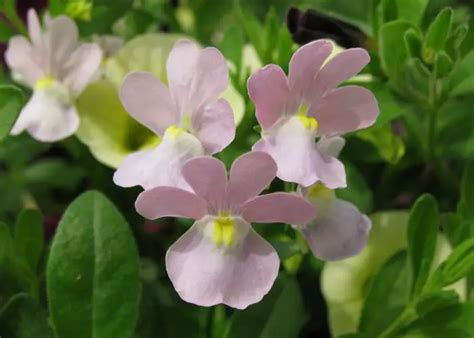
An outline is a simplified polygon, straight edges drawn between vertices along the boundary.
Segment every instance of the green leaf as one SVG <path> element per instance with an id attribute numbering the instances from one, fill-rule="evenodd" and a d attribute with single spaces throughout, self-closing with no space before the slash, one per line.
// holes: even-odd
<path id="1" fill-rule="evenodd" d="M 296 280 L 292 278 L 286 277 L 277 280 L 269 294 L 265 296 L 261 302 L 254 305 L 243 311 L 237 311 L 232 315 L 230 327 L 224 338 L 240 338 L 244 337 L 261 338 L 293 338 L 298 336 L 303 325 L 307 319 L 300 290 Z"/>
<path id="2" fill-rule="evenodd" d="M 372 192 L 364 177 L 358 170 L 355 166 L 350 163 L 346 163 L 346 164 L 347 188 L 339 189 L 336 190 L 337 197 L 348 201 L 356 205 L 359 210 L 364 213 L 368 213 L 372 210 L 373 204 L 373 197 Z"/>
<path id="3" fill-rule="evenodd" d="M 22 91 L 16 87 L 8 85 L 0 85 L 0 142 L 4 139 L 9 135 L 10 131 L 13 127 L 20 112 L 23 106 L 24 101 L 24 97 Z"/>
<path id="4" fill-rule="evenodd" d="M 17 219 L 14 238 L 16 249 L 28 263 L 32 270 L 32 271 L 36 271 L 42 254 L 44 242 L 44 232 L 42 222 L 42 216 L 38 211 L 30 209 L 31 210 L 26 209 L 20 213 Z"/>
<path id="5" fill-rule="evenodd" d="M 239 75 L 242 65 L 242 54 L 244 43 L 244 37 L 242 29 L 236 26 L 232 26 L 225 32 L 222 40 L 219 45 L 219 49 L 223 54 L 227 60 L 229 60 L 234 64 L 235 68 L 235 73 Z"/>
<path id="6" fill-rule="evenodd" d="M 112 203 L 101 192 L 89 191 L 80 196 L 69 206 L 60 222 L 52 245 L 47 267 L 47 290 L 52 323 L 58 338 L 75 338 L 100 337 L 129 338 L 132 334 L 137 318 L 139 299 L 139 263 L 137 250 L 130 230 L 123 217 Z"/>
<path id="7" fill-rule="evenodd" d="M 245 11 L 240 6 L 236 8 L 239 16 L 239 21 L 245 31 L 248 38 L 254 47 L 260 59 L 263 61 L 265 56 L 265 43 L 263 34 L 264 28 L 251 12 Z"/>
<path id="8" fill-rule="evenodd" d="M 366 141 L 371 143 L 377 150 L 381 158 L 385 161 L 389 163 L 394 164 L 398 163 L 400 159 L 404 156 L 405 152 L 405 145 L 401 137 L 397 136 L 393 131 L 389 124 L 376 128 L 369 128 L 361 131 L 357 133 L 358 137 Z"/>
<path id="9" fill-rule="evenodd" d="M 428 290 L 436 290 L 444 286 L 450 285 L 474 272 L 474 238 L 466 240 L 454 248 L 450 255 L 448 257 L 435 271 L 428 282 L 425 288 Z"/>
<path id="10" fill-rule="evenodd" d="M 405 63 L 408 57 L 408 52 L 405 47 L 405 42 L 404 37 L 406 32 L 413 27 L 411 23 L 401 20 L 397 20 L 384 24 L 381 28 L 379 37 L 380 53 L 383 68 L 385 72 L 396 85 L 400 86 L 400 79 L 402 75 L 402 71 Z"/>
<path id="11" fill-rule="evenodd" d="M 60 159 L 49 158 L 34 163 L 27 167 L 24 172 L 24 178 L 28 184 L 46 185 L 51 188 L 73 189 L 76 188 L 85 175 L 83 168 L 68 163 Z"/>
<path id="12" fill-rule="evenodd" d="M 404 308 L 408 301 L 410 293 L 409 282 L 409 272 L 406 252 L 402 251 L 390 258 L 374 277 L 368 291 L 363 307 L 361 317 L 359 324 L 359 331 L 372 337 L 376 337 L 380 333 L 393 321 Z"/>
<path id="13" fill-rule="evenodd" d="M 7 25 L 7 23 L 3 21 L 0 21 L 0 43 L 6 43 L 15 33 L 14 29 Z"/>
<path id="14" fill-rule="evenodd" d="M 472 302 L 461 304 L 456 304 L 448 306 L 436 311 L 431 312 L 422 318 L 411 324 L 401 337 L 409 338 L 410 337 L 443 338 L 473 338 L 474 330 L 474 303 Z"/>
<path id="15" fill-rule="evenodd" d="M 467 79 L 474 76 L 474 48 L 469 53 L 465 55 L 463 59 L 458 63 L 453 72 L 450 78 L 449 85 L 450 89 L 454 89 Z"/>
<path id="16" fill-rule="evenodd" d="M 461 194 L 459 203 L 457 209 L 460 216 L 465 220 L 470 220 L 474 222 L 474 161 L 468 164 L 465 168 L 461 184 Z M 474 232 L 472 234 L 474 237 Z"/>
<path id="17" fill-rule="evenodd" d="M 422 61 L 418 58 L 411 58 L 407 60 L 404 68 L 405 82 L 406 86 L 405 90 L 412 96 L 420 100 L 428 101 L 430 97 L 430 88 L 429 86 L 431 74 L 429 70 Z"/>
<path id="18" fill-rule="evenodd" d="M 279 19 L 274 7 L 271 7 L 267 14 L 265 19 L 264 30 L 264 54 L 261 59 L 265 63 L 269 63 L 273 61 L 273 54 L 276 50 L 276 47 L 279 40 L 274 37 L 278 37 L 280 24 Z"/>
<path id="19" fill-rule="evenodd" d="M 434 74 L 435 72 L 437 78 L 440 78 L 445 77 L 452 71 L 454 67 L 454 63 L 450 56 L 445 52 L 441 51 L 436 54 L 435 61 L 435 67 Z"/>
<path id="20" fill-rule="evenodd" d="M 441 11 L 430 25 L 426 33 L 425 40 L 423 46 L 422 54 L 424 62 L 432 65 L 435 61 L 435 54 L 439 51 L 445 50 L 446 43 L 449 35 L 450 34 L 453 11 L 451 8 L 446 8 Z"/>
<path id="21" fill-rule="evenodd" d="M 396 0 L 398 13 L 398 18 L 406 20 L 418 26 L 421 22 L 427 5 L 430 0 Z"/>
<path id="22" fill-rule="evenodd" d="M 3 337 L 33 338 L 51 338 L 53 337 L 51 329 L 48 324 L 47 314 L 42 309 L 40 306 L 32 297 L 25 293 L 19 293 L 12 297 L 0 312 L 0 331 Z"/>
<path id="23" fill-rule="evenodd" d="M 435 199 L 430 195 L 426 194 L 418 198 L 411 210 L 407 230 L 407 239 L 408 245 L 407 249 L 411 272 L 411 284 L 413 294 L 418 294 L 421 290 L 427 280 L 433 259 L 436 247 L 437 237 L 439 222 L 439 213 L 437 203 Z"/>
<path id="24" fill-rule="evenodd" d="M 465 79 L 455 87 L 453 89 L 450 94 L 453 96 L 460 96 L 474 94 L 474 74 Z"/>
<path id="25" fill-rule="evenodd" d="M 0 264 L 1 266 L 4 261 L 10 254 L 12 250 L 12 247 L 13 243 L 11 233 L 7 225 L 3 223 L 0 222 Z"/>
<path id="26" fill-rule="evenodd" d="M 421 37 L 418 31 L 417 30 L 412 28 L 412 29 L 407 30 L 404 35 L 405 45 L 406 48 L 410 57 L 414 57 L 417 58 L 421 57 L 422 43 Z"/>
<path id="27" fill-rule="evenodd" d="M 293 53 L 293 41 L 291 35 L 286 27 L 282 26 L 278 34 L 277 44 L 276 49 L 277 52 L 273 62 L 281 66 L 286 71 L 288 70 L 288 66 Z"/>
<path id="28" fill-rule="evenodd" d="M 459 302 L 459 297 L 457 293 L 452 290 L 438 290 L 440 291 L 430 292 L 421 296 L 419 300 L 416 301 L 415 308 L 417 313 L 420 318 L 431 312 L 437 310 L 441 308 L 455 304 Z"/>

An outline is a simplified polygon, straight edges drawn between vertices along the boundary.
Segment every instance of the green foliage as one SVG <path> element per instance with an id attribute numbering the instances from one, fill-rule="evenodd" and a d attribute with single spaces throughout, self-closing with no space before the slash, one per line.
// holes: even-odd
<path id="1" fill-rule="evenodd" d="M 2 122 L 0 124 L 0 142 L 4 139 L 9 135 L 10 131 L 13 127 L 20 112 L 23 106 L 24 101 L 24 97 L 22 91 L 16 87 L 8 85 L 0 85 L 0 117 Z"/>
<path id="2" fill-rule="evenodd" d="M 42 221 L 42 216 L 38 211 L 25 209 L 19 214 L 15 228 L 14 241 L 15 239 L 15 246 L 17 249 L 17 253 L 23 256 L 30 266 L 32 271 L 36 271 L 40 259 L 43 251 L 44 241 L 44 237 Z"/>
<path id="3" fill-rule="evenodd" d="M 129 337 L 134 329 L 137 317 L 139 294 L 138 265 L 138 256 L 134 241 L 126 222 L 112 203 L 100 193 L 92 191 L 83 194 L 70 205 L 62 219 L 52 245 L 47 268 L 47 285 L 49 304 L 54 330 L 58 338 L 65 337 Z"/>
<path id="4" fill-rule="evenodd" d="M 428 28 L 425 38 L 422 51 L 422 55 L 423 59 L 426 63 L 431 64 L 435 62 L 435 54 L 440 51 L 444 50 L 450 32 L 452 19 L 452 11 L 450 8 L 446 8 L 438 14 L 438 15 Z"/>

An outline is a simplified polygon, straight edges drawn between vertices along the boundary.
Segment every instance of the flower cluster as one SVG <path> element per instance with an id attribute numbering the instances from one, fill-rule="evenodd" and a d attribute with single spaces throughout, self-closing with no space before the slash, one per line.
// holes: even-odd
<path id="1" fill-rule="evenodd" d="M 167 272 L 176 290 L 185 301 L 205 306 L 222 303 L 240 309 L 259 301 L 271 288 L 279 271 L 279 259 L 275 250 L 252 228 L 251 223 L 288 223 L 304 237 L 315 256 L 327 260 L 341 259 L 358 253 L 365 245 L 371 225 L 369 219 L 348 202 L 336 198 L 334 189 L 346 186 L 345 168 L 338 156 L 344 144 L 343 134 L 368 127 L 374 123 L 378 114 L 377 100 L 367 89 L 353 85 L 338 87 L 340 83 L 356 75 L 370 61 L 367 52 L 359 48 L 348 49 L 330 58 L 333 46 L 328 40 L 314 41 L 298 49 L 290 61 L 288 78 L 278 65 L 268 65 L 254 73 L 248 80 L 248 93 L 256 108 L 256 117 L 262 130 L 261 138 L 250 151 L 235 160 L 228 174 L 224 164 L 212 156 L 226 148 L 234 140 L 236 125 L 231 105 L 222 96 L 229 84 L 228 65 L 220 51 L 212 47 L 202 49 L 193 41 L 179 40 L 169 54 L 166 65 L 167 84 L 146 71 L 135 71 L 127 75 L 120 89 L 119 98 L 130 116 L 157 135 L 161 141 L 154 149 L 141 150 L 126 157 L 112 178 L 121 187 L 141 186 L 144 190 L 136 200 L 136 211 L 148 219 L 172 216 L 195 219 L 194 225 L 169 248 L 166 257 Z M 32 97 L 21 113 L 13 129 L 13 135 L 25 130 L 40 141 L 56 141 L 73 134 L 80 125 L 74 102 L 88 83 L 98 75 L 103 53 L 97 44 L 78 42 L 77 26 L 67 17 L 45 18 L 45 27 L 42 31 L 36 12 L 30 11 L 28 17 L 29 39 L 15 36 L 10 42 L 6 57 L 15 79 L 33 88 Z M 276 178 L 298 184 L 296 191 L 261 194 Z"/>

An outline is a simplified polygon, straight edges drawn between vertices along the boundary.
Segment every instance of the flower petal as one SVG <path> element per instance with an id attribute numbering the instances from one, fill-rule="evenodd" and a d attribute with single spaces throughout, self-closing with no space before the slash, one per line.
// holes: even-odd
<path id="1" fill-rule="evenodd" d="M 349 132 L 369 127 L 374 124 L 379 112 L 377 101 L 372 92 L 364 88 L 357 86 L 345 86 L 332 91 L 317 104 L 315 116 L 319 123 L 319 127 L 318 132 L 322 134 L 330 136 Z"/>
<path id="2" fill-rule="evenodd" d="M 41 42 L 41 34 L 42 32 L 41 27 L 38 16 L 34 8 L 30 8 L 27 13 L 27 18 L 28 34 L 30 39 L 34 45 L 39 45 Z"/>
<path id="3" fill-rule="evenodd" d="M 358 254 L 366 244 L 371 226 L 371 222 L 368 217 L 360 213 L 354 205 L 342 200 L 336 199 L 331 205 L 328 210 L 322 211 L 314 221 L 301 230 L 316 257 L 326 260 L 338 260 Z"/>
<path id="4" fill-rule="evenodd" d="M 188 302 L 202 306 L 210 306 L 222 303 L 238 309 L 242 309 L 261 300 L 266 293 L 270 290 L 278 274 L 279 266 L 279 259 L 275 250 L 251 228 L 249 224 L 242 221 L 238 222 L 239 232 L 248 231 L 239 246 L 231 248 L 228 252 L 217 250 L 216 246 L 205 234 L 205 228 L 213 225 L 205 218 L 202 222 L 197 222 L 180 238 L 169 248 L 166 257 L 166 268 L 174 287 L 182 299 Z"/>
<path id="5" fill-rule="evenodd" d="M 203 149 L 199 141 L 192 135 L 184 132 L 177 137 L 171 137 L 166 134 L 161 143 L 158 147 L 152 150 L 145 150 L 137 152 L 127 156 L 114 175 L 114 183 L 123 187 L 129 187 L 139 185 L 146 189 L 150 189 L 159 186 L 171 186 L 189 190 L 191 189 L 185 180 L 181 172 L 183 166 L 185 162 L 194 157 L 203 155 Z"/>
<path id="6" fill-rule="evenodd" d="M 196 194 L 208 202 L 210 208 L 216 213 L 225 199 L 227 183 L 227 173 L 224 164 L 220 161 L 214 158 L 205 156 L 207 157 L 199 157 L 189 160 L 183 166 L 182 173 L 185 179 Z"/>
<path id="7" fill-rule="evenodd" d="M 225 99 L 220 99 L 213 104 L 202 108 L 200 111 L 196 112 L 192 115 L 192 124 L 194 133 L 200 140 L 208 153 L 213 154 L 222 150 L 231 143 L 235 136 L 235 124 L 232 109 L 229 104 Z"/>
<path id="8" fill-rule="evenodd" d="M 47 67 L 48 73 L 51 73 L 61 79 L 64 77 L 64 67 L 70 58 L 71 55 L 78 46 L 78 30 L 75 22 L 68 17 L 63 15 L 56 17 L 47 25 L 43 38 L 43 42 L 42 46 L 45 50 L 45 58 L 47 58 Z"/>
<path id="9" fill-rule="evenodd" d="M 288 79 L 290 88 L 300 95 L 307 95 L 313 81 L 316 76 L 319 72 L 324 62 L 329 56 L 333 48 L 332 43 L 328 40 L 316 40 L 301 47 L 294 53 L 290 61 L 289 68 L 289 74 Z"/>
<path id="10" fill-rule="evenodd" d="M 178 122 L 178 118 L 176 110 L 168 90 L 161 81 L 148 72 L 136 71 L 129 74 L 125 79 L 120 90 L 120 98 L 122 103 L 131 116 L 144 125 L 159 135 L 163 135 L 166 128 Z"/>
<path id="11" fill-rule="evenodd" d="M 35 91 L 29 102 L 25 105 L 11 132 L 14 136 L 20 133 L 25 129 L 36 139 L 43 142 L 55 142 L 73 135 L 79 126 L 79 118 L 76 110 L 73 105 L 62 102 L 53 96 L 43 91 Z"/>
<path id="12" fill-rule="evenodd" d="M 8 48 L 5 53 L 5 59 L 7 64 L 12 71 L 14 77 L 17 81 L 25 84 L 31 87 L 35 85 L 36 81 L 47 75 L 41 67 L 39 60 L 40 55 L 35 53 L 29 41 L 24 36 L 15 36 L 9 40 Z"/>
<path id="13" fill-rule="evenodd" d="M 258 195 L 267 187 L 268 187 L 275 177 L 277 169 L 275 162 L 269 155 L 263 152 L 250 152 L 240 156 L 240 157 L 235 160 L 231 168 L 228 188 L 228 192 L 231 206 L 237 207 L 248 200 L 253 198 Z"/>
<path id="14" fill-rule="evenodd" d="M 326 186 L 331 189 L 342 188 L 346 187 L 346 175 L 344 165 L 337 159 L 318 150 L 312 153 L 314 163 L 319 180 Z"/>
<path id="15" fill-rule="evenodd" d="M 316 211 L 314 207 L 302 197 L 286 193 L 278 192 L 259 196 L 247 202 L 243 207 L 242 212 L 243 218 L 249 222 L 266 223 L 272 223 L 277 222 L 295 224 L 305 224 L 307 223 L 316 217 Z"/>
<path id="16" fill-rule="evenodd" d="M 341 137 L 337 136 L 332 136 L 334 137 L 322 137 L 317 143 L 317 147 L 319 151 L 330 156 L 335 157 L 337 158 L 342 150 L 345 144 L 345 139 Z"/>
<path id="17" fill-rule="evenodd" d="M 65 71 L 64 82 L 73 92 L 77 96 L 81 93 L 87 84 L 92 81 L 95 75 L 97 75 L 102 61 L 102 50 L 97 44 L 90 43 L 83 44 L 73 52 L 69 60 L 65 66 L 67 70 Z"/>
<path id="18" fill-rule="evenodd" d="M 276 65 L 270 64 L 252 74 L 248 80 L 247 86 L 249 96 L 256 107 L 256 116 L 259 123 L 263 129 L 267 129 L 274 125 L 276 121 L 292 108 L 291 96 L 286 75 L 280 67 Z"/>
<path id="19" fill-rule="evenodd" d="M 319 98 L 325 95 L 329 91 L 337 87 L 342 82 L 349 79 L 359 73 L 370 61 L 370 57 L 366 50 L 359 48 L 352 48 L 343 51 L 334 56 L 320 71 L 313 84 L 313 89 L 312 89 L 315 98 Z"/>
<path id="20" fill-rule="evenodd" d="M 190 97 L 191 83 L 196 70 L 196 66 L 201 50 L 197 44 L 188 40 L 179 40 L 174 45 L 168 57 L 166 66 L 168 83 L 170 90 L 178 106 L 178 111 L 184 111 Z"/>
<path id="21" fill-rule="evenodd" d="M 191 192 L 177 188 L 161 186 L 142 192 L 138 197 L 135 204 L 137 212 L 148 219 L 155 219 L 163 217 L 180 217 L 197 219 L 201 219 L 207 212 L 207 203 L 203 199 Z"/>

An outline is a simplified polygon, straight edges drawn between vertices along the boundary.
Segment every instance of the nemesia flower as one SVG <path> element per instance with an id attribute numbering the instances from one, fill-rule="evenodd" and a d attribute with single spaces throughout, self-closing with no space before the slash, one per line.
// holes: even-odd
<path id="1" fill-rule="evenodd" d="M 279 265 L 278 255 L 273 248 L 252 229 L 250 222 L 268 223 L 281 222 L 303 224 L 314 218 L 315 209 L 300 196 L 286 193 L 274 193 L 258 196 L 270 183 L 274 178 L 277 170 L 275 163 L 269 155 L 261 152 L 250 152 L 236 159 L 231 167 L 229 180 L 223 163 L 211 157 L 201 157 L 190 160 L 183 167 L 183 177 L 194 191 L 194 193 L 174 187 L 158 187 L 141 193 L 136 202 L 136 208 L 139 213 L 147 218 L 152 219 L 168 216 L 192 218 L 196 220 L 193 226 L 169 248 L 166 257 L 166 266 L 168 274 L 176 290 L 185 301 L 204 306 L 209 306 L 221 303 L 241 309 L 259 301 L 270 289 L 278 273 Z"/>
<path id="2" fill-rule="evenodd" d="M 271 64 L 253 74 L 248 81 L 248 93 L 256 107 L 256 117 L 262 129 L 262 138 L 254 145 L 253 150 L 267 152 L 273 157 L 278 166 L 277 176 L 284 181 L 296 182 L 303 186 L 309 186 L 317 182 L 321 182 L 330 189 L 346 186 L 345 170 L 342 163 L 334 157 L 329 155 L 314 142 L 316 138 L 331 137 L 368 127 L 374 123 L 378 114 L 378 107 L 374 95 L 367 89 L 352 85 L 335 88 L 343 81 L 357 74 L 369 61 L 369 55 L 365 50 L 358 48 L 345 50 L 335 56 L 323 66 L 332 50 L 332 43 L 327 40 L 318 40 L 299 48 L 290 61 L 288 78 L 279 66 Z"/>
<path id="3" fill-rule="evenodd" d="M 53 19 L 46 17 L 44 30 L 42 30 L 38 17 L 32 8 L 28 13 L 28 28 L 30 40 L 22 36 L 16 36 L 10 39 L 6 55 L 7 65 L 11 68 L 14 79 L 28 86 L 33 89 L 33 95 L 21 112 L 11 132 L 14 136 L 26 130 L 35 138 L 41 141 L 52 142 L 71 136 L 77 129 L 79 125 L 79 118 L 74 104 L 75 100 L 97 73 L 102 57 L 101 49 L 95 44 L 87 43 L 81 44 L 78 40 L 78 31 L 74 22 L 66 16 L 59 16 Z"/>
<path id="4" fill-rule="evenodd" d="M 181 166 L 188 160 L 194 157 L 219 152 L 231 142 L 235 135 L 235 125 L 232 110 L 228 102 L 219 96 L 228 87 L 228 71 L 226 62 L 223 56 L 217 49 L 212 47 L 201 49 L 193 42 L 181 39 L 175 44 L 167 60 L 167 75 L 169 88 L 150 73 L 139 71 L 130 73 L 123 83 L 120 94 L 121 101 L 131 116 L 162 138 L 160 145 L 156 149 L 140 151 L 127 156 L 114 175 L 114 181 L 117 185 L 125 187 L 141 185 L 145 190 L 162 185 L 187 188 L 187 184 L 181 174 Z"/>
<path id="5" fill-rule="evenodd" d="M 366 244 L 371 226 L 371 220 L 365 215 L 361 214 L 359 210 L 352 204 L 346 201 L 336 198 L 335 191 L 326 187 L 319 182 L 309 187 L 299 187 L 300 193 L 317 208 L 318 212 L 317 216 L 311 221 L 304 225 L 293 225 L 294 228 L 300 231 L 306 240 L 315 256 L 324 260 L 338 260 L 358 254 Z M 334 157 L 338 156 L 345 142 L 342 137 L 334 137 L 321 139 L 319 143 L 319 148 L 323 149 L 324 153 Z"/>

